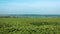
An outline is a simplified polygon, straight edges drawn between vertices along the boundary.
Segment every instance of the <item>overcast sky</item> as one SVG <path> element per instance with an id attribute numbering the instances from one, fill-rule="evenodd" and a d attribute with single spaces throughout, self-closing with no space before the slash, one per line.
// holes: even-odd
<path id="1" fill-rule="evenodd" d="M 0 0 L 0 14 L 60 14 L 60 0 Z"/>

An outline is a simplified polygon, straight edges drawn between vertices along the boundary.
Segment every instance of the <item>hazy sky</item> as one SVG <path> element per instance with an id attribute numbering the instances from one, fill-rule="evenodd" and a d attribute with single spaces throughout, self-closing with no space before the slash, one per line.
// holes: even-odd
<path id="1" fill-rule="evenodd" d="M 0 14 L 60 14 L 60 0 L 0 0 Z"/>

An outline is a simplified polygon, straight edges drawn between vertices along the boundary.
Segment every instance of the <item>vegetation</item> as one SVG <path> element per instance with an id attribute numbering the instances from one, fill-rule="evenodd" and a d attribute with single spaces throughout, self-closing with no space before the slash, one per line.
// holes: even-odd
<path id="1" fill-rule="evenodd" d="M 60 34 L 60 18 L 0 18 L 0 34 Z"/>

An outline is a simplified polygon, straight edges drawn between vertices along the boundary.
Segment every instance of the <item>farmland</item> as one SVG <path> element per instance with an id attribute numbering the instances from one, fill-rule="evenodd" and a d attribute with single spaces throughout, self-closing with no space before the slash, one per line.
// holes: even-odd
<path id="1" fill-rule="evenodd" d="M 0 18 L 0 34 L 60 34 L 60 18 Z"/>

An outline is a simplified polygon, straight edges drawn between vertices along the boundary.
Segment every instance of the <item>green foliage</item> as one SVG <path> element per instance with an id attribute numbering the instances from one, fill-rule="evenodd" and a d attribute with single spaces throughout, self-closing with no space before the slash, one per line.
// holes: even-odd
<path id="1" fill-rule="evenodd" d="M 60 18 L 0 18 L 0 34 L 60 34 Z"/>

